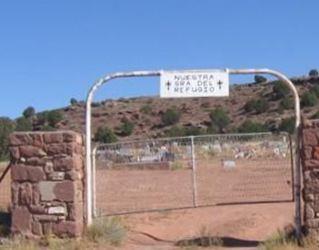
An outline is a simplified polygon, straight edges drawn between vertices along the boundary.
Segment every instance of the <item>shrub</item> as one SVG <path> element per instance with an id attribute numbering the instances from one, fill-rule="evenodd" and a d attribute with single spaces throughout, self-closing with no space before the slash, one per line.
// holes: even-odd
<path id="1" fill-rule="evenodd" d="M 285 97 L 290 94 L 290 89 L 287 85 L 280 81 L 279 81 L 275 83 L 273 87 L 273 91 L 274 99 L 278 100 L 279 99 Z"/>
<path id="2" fill-rule="evenodd" d="M 62 113 L 56 110 L 54 110 L 47 113 L 47 119 L 48 125 L 54 128 L 55 128 L 58 123 L 63 120 L 63 116 Z"/>
<path id="3" fill-rule="evenodd" d="M 227 113 L 223 108 L 219 107 L 217 108 L 216 108 L 210 112 L 211 126 L 215 126 L 219 132 L 223 132 L 223 129 L 227 127 L 229 125 L 230 121 L 229 117 L 228 117 Z"/>
<path id="4" fill-rule="evenodd" d="M 130 121 L 126 119 L 122 122 L 122 123 L 119 129 L 120 129 L 120 132 L 122 136 L 127 136 L 131 135 L 134 129 L 134 123 L 133 123 Z"/>
<path id="5" fill-rule="evenodd" d="M 245 122 L 241 124 L 238 128 L 238 132 L 243 133 L 252 133 L 265 132 L 267 131 L 267 127 L 263 124 L 256 122 L 254 122 L 250 120 L 246 120 Z"/>
<path id="6" fill-rule="evenodd" d="M 164 125 L 164 126 L 173 125 L 177 123 L 179 121 L 180 117 L 180 112 L 174 108 L 172 109 L 168 109 L 163 113 L 161 118 Z"/>
<path id="7" fill-rule="evenodd" d="M 309 76 L 313 76 L 311 77 L 318 76 L 319 74 L 319 73 L 317 69 L 313 69 L 309 71 Z"/>
<path id="8" fill-rule="evenodd" d="M 170 137 L 177 137 L 184 136 L 185 134 L 185 129 L 183 127 L 179 126 L 172 126 L 171 128 L 165 131 L 165 136 Z"/>
<path id="9" fill-rule="evenodd" d="M 308 107 L 315 106 L 317 104 L 318 100 L 317 95 L 316 97 L 315 93 L 311 92 L 306 92 L 302 95 L 301 100 L 301 105 L 304 107 Z"/>
<path id="10" fill-rule="evenodd" d="M 261 99 L 255 100 L 251 100 L 247 102 L 244 106 L 244 108 L 246 112 L 250 112 L 254 111 L 258 114 L 262 113 L 268 110 L 269 106 L 267 101 L 263 98 Z"/>
<path id="11" fill-rule="evenodd" d="M 310 92 L 314 93 L 318 98 L 319 96 L 319 86 L 317 85 L 315 85 L 315 86 L 311 88 Z"/>
<path id="12" fill-rule="evenodd" d="M 255 75 L 254 77 L 255 83 L 262 83 L 267 81 L 267 78 L 261 75 Z"/>
<path id="13" fill-rule="evenodd" d="M 30 118 L 34 116 L 35 114 L 35 109 L 31 106 L 30 106 L 23 111 L 23 116 L 26 118 Z"/>
<path id="14" fill-rule="evenodd" d="M 38 113 L 37 116 L 37 122 L 42 125 L 46 125 L 45 124 L 47 121 L 48 113 L 50 112 L 46 111 L 43 111 L 45 112 Z"/>
<path id="15" fill-rule="evenodd" d="M 283 119 L 280 124 L 279 127 L 279 131 L 280 131 L 289 132 L 287 133 L 293 134 L 293 133 L 295 129 L 295 119 L 294 117 L 290 117 L 290 118 Z"/>
<path id="16" fill-rule="evenodd" d="M 27 118 L 23 117 L 16 119 L 16 129 L 14 130 L 19 131 L 31 131 L 33 130 L 33 126 L 31 120 Z"/>
<path id="17" fill-rule="evenodd" d="M 318 111 L 310 118 L 313 119 L 319 119 L 319 111 Z"/>
<path id="18" fill-rule="evenodd" d="M 105 126 L 106 127 L 99 127 L 96 132 L 94 137 L 96 141 L 104 143 L 112 143 L 117 141 L 117 138 L 113 131 L 109 128 Z"/>
<path id="19" fill-rule="evenodd" d="M 8 147 L 9 143 L 9 135 L 14 131 L 15 127 L 15 126 L 14 122 L 10 119 L 6 117 L 0 117 L 0 161 L 5 160 L 7 160 L 9 155 Z"/>
<path id="20" fill-rule="evenodd" d="M 78 102 L 75 98 L 71 98 L 70 101 L 71 106 L 72 105 L 76 105 Z"/>
<path id="21" fill-rule="evenodd" d="M 112 245 L 116 245 L 116 246 L 120 245 L 126 236 L 126 229 L 123 225 L 122 221 L 117 217 L 110 217 L 106 218 L 97 220 L 90 226 L 89 227 L 86 232 L 86 237 L 90 240 L 97 243 L 108 243 Z"/>
<path id="22" fill-rule="evenodd" d="M 290 109 L 292 109 L 294 106 L 294 100 L 290 97 L 284 97 L 280 102 L 279 107 L 280 105 L 280 108 L 285 110 Z"/>
<path id="23" fill-rule="evenodd" d="M 185 130 L 184 134 L 186 135 L 184 136 L 194 136 L 198 135 L 205 134 L 205 130 L 204 132 L 201 128 L 198 127 L 192 126 L 191 127 L 187 127 L 183 130 Z"/>
<path id="24" fill-rule="evenodd" d="M 140 113 L 141 112 L 145 114 L 151 114 L 152 110 L 152 107 L 148 104 L 143 105 L 140 109 Z"/>

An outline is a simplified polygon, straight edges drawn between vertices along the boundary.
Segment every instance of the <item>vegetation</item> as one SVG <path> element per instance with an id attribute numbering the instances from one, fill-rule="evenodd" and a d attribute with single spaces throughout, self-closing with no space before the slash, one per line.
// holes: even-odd
<path id="1" fill-rule="evenodd" d="M 31 106 L 30 106 L 23 111 L 23 116 L 26 118 L 30 118 L 34 116 L 35 114 L 35 109 Z"/>
<path id="2" fill-rule="evenodd" d="M 285 97 L 280 101 L 279 106 L 279 108 L 283 110 L 293 109 L 294 105 L 294 100 L 290 97 Z"/>
<path id="3" fill-rule="evenodd" d="M 261 75 L 255 75 L 254 77 L 255 83 L 260 83 L 267 82 L 267 78 Z"/>
<path id="4" fill-rule="evenodd" d="M 302 107 L 310 107 L 314 106 L 318 103 L 318 99 L 315 93 L 311 92 L 305 92 L 301 97 L 301 103 Z"/>
<path id="5" fill-rule="evenodd" d="M 75 98 L 71 98 L 70 101 L 70 103 L 72 106 L 78 104 L 78 102 Z"/>
<path id="6" fill-rule="evenodd" d="M 95 223 L 88 228 L 86 233 L 86 237 L 91 241 L 98 243 L 106 243 L 117 246 L 120 245 L 126 236 L 126 229 L 119 217 L 107 217 L 109 218 L 100 219 L 95 221 Z"/>
<path id="7" fill-rule="evenodd" d="M 311 69 L 309 72 L 309 76 L 310 76 L 314 77 L 319 76 L 319 73 L 317 69 Z"/>
<path id="8" fill-rule="evenodd" d="M 294 117 L 290 117 L 290 118 L 283 119 L 280 124 L 278 129 L 280 130 L 278 131 L 282 131 L 287 132 L 291 134 L 293 134 L 293 133 L 295 129 L 295 119 Z"/>
<path id="9" fill-rule="evenodd" d="M 267 101 L 263 98 L 256 100 L 249 100 L 244 106 L 244 110 L 247 112 L 253 112 L 253 110 L 256 114 L 260 114 L 267 111 L 269 108 L 268 101 Z"/>
<path id="10" fill-rule="evenodd" d="M 47 115 L 47 119 L 48 125 L 54 128 L 56 128 L 56 126 L 59 122 L 63 120 L 63 116 L 62 113 L 57 110 L 52 110 L 54 111 L 50 111 Z"/>
<path id="11" fill-rule="evenodd" d="M 238 128 L 238 132 L 241 133 L 251 133 L 266 132 L 268 130 L 266 126 L 263 124 L 249 120 L 247 120 L 241 124 Z"/>
<path id="12" fill-rule="evenodd" d="M 8 149 L 9 141 L 9 135 L 14 131 L 15 127 L 15 126 L 14 122 L 10 119 L 6 117 L 0 117 L 0 161 L 7 160 L 9 155 Z"/>
<path id="13" fill-rule="evenodd" d="M 197 127 L 192 126 L 190 127 L 175 126 L 172 126 L 171 128 L 165 131 L 165 136 L 169 137 L 173 137 L 190 136 L 194 136 L 204 134 L 207 132 L 202 129 Z"/>
<path id="14" fill-rule="evenodd" d="M 140 109 L 140 112 L 146 114 L 151 114 L 152 110 L 152 109 L 151 105 L 147 104 L 143 105 Z"/>
<path id="15" fill-rule="evenodd" d="M 230 118 L 229 118 L 227 113 L 223 108 L 219 107 L 211 111 L 209 116 L 211 120 L 211 127 L 216 129 L 218 132 L 222 133 L 227 126 L 228 126 L 230 122 Z"/>
<path id="16" fill-rule="evenodd" d="M 314 93 L 318 98 L 319 96 L 319 85 L 317 85 L 313 86 L 310 90 L 310 92 Z"/>
<path id="17" fill-rule="evenodd" d="M 103 127 L 99 127 L 96 132 L 94 137 L 96 142 L 97 141 L 103 143 L 112 143 L 117 141 L 117 138 L 114 132 L 109 128 L 105 126 Z"/>
<path id="18" fill-rule="evenodd" d="M 290 90 L 288 86 L 282 82 L 280 81 L 278 81 L 274 84 L 273 89 L 273 98 L 276 100 L 283 98 L 290 94 Z"/>
<path id="19" fill-rule="evenodd" d="M 127 136 L 131 135 L 134 129 L 134 123 L 133 123 L 127 119 L 124 119 L 119 129 L 120 130 L 120 134 L 123 136 Z"/>
<path id="20" fill-rule="evenodd" d="M 179 120 L 181 115 L 179 111 L 175 108 L 169 108 L 171 109 L 167 109 L 162 115 L 161 119 L 164 126 L 167 126 L 176 124 Z"/>
<path id="21" fill-rule="evenodd" d="M 28 118 L 24 117 L 21 117 L 16 120 L 16 129 L 14 130 L 19 131 L 32 131 L 33 129 L 32 121 Z"/>

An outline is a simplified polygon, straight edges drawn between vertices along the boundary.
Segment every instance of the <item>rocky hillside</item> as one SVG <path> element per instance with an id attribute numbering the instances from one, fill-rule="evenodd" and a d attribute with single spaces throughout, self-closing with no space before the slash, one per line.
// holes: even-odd
<path id="1" fill-rule="evenodd" d="M 263 124 L 268 130 L 276 130 L 280 125 L 282 119 L 288 118 L 294 115 L 292 99 L 285 89 L 275 88 L 281 84 L 277 81 L 273 82 L 266 82 L 237 85 L 232 85 L 229 98 L 199 98 L 177 99 L 161 99 L 157 97 L 145 97 L 114 100 L 107 100 L 93 104 L 92 115 L 92 121 L 94 133 L 100 127 L 106 126 L 114 131 L 120 139 L 127 139 L 151 137 L 166 136 L 171 129 L 176 127 L 188 129 L 192 129 L 197 132 L 203 133 L 208 130 L 212 123 L 210 115 L 211 111 L 217 108 L 223 109 L 227 114 L 230 120 L 229 124 L 223 128 L 222 132 L 234 132 L 245 120 L 249 120 Z M 303 114 L 307 117 L 312 118 L 318 116 L 319 78 L 317 76 L 301 77 L 292 79 L 299 92 L 302 97 Z M 72 105 L 58 110 L 63 115 L 63 119 L 55 126 L 59 129 L 70 129 L 84 133 L 85 123 L 85 106 L 84 102 L 76 102 L 74 101 Z M 176 121 L 165 123 L 162 118 L 168 108 L 176 111 L 179 117 Z M 40 119 L 34 119 L 34 130 L 40 130 L 42 125 Z M 132 129 L 127 133 L 123 133 L 123 123 L 130 123 Z"/>

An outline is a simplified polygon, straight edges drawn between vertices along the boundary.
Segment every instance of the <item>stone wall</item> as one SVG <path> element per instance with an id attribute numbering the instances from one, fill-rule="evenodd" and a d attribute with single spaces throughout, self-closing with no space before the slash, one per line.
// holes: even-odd
<path id="1" fill-rule="evenodd" d="M 11 174 L 12 182 L 11 186 L 12 194 L 12 222 L 11 229 L 13 234 L 21 234 L 30 237 L 36 237 L 50 234 L 54 234 L 60 237 L 64 236 L 75 237 L 82 235 L 84 221 L 83 206 L 83 190 L 84 185 L 83 180 L 84 177 L 83 140 L 82 136 L 72 131 L 64 131 L 62 132 L 45 132 L 15 133 L 10 136 L 11 170 Z"/>
<path id="2" fill-rule="evenodd" d="M 302 130 L 302 142 L 301 159 L 303 174 L 303 190 L 304 212 L 304 224 L 307 230 L 311 235 L 315 236 L 319 236 L 319 121 L 316 120 L 304 122 Z"/>

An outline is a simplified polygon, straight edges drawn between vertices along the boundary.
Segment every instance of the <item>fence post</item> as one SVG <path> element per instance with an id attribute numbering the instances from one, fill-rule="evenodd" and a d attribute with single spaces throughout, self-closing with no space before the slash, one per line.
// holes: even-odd
<path id="1" fill-rule="evenodd" d="M 191 141 L 191 149 L 192 167 L 192 176 L 193 194 L 193 206 L 196 207 L 197 207 L 197 185 L 196 170 L 196 166 L 195 149 L 194 140 L 194 136 L 192 136 L 190 137 Z"/>

